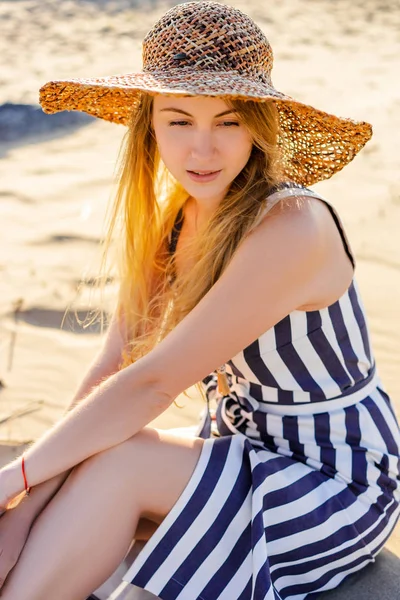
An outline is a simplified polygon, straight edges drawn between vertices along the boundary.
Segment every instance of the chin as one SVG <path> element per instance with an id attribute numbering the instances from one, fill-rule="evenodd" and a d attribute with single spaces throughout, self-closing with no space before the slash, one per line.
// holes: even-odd
<path id="1" fill-rule="evenodd" d="M 186 191 L 193 197 L 199 199 L 205 199 L 219 197 L 224 197 L 229 188 L 230 183 L 218 183 L 218 186 L 213 182 L 206 184 L 201 183 L 197 184 L 190 181 L 185 180 L 185 183 L 182 184 Z"/>

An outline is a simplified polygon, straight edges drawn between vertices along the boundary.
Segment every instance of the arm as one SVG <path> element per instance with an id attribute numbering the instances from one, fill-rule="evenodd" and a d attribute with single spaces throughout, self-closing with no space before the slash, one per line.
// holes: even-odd
<path id="1" fill-rule="evenodd" d="M 327 238 L 312 211 L 295 209 L 288 213 L 282 212 L 266 220 L 243 240 L 222 276 L 192 311 L 148 354 L 102 383 L 26 452 L 26 467 L 29 485 L 34 486 L 95 454 L 127 440 L 165 410 L 177 395 L 211 372 L 216 366 L 224 363 L 293 310 L 316 299 L 321 291 L 321 277 L 327 277 Z M 2 484 L 10 493 L 22 490 L 20 461 L 7 467 L 7 473 L 2 478 Z"/>
<path id="2" fill-rule="evenodd" d="M 92 363 L 68 407 L 66 412 L 68 412 L 80 403 L 90 392 L 94 388 L 102 381 L 118 370 L 119 361 L 120 361 L 124 343 L 115 314 L 109 326 L 102 346 Z M 72 471 L 68 470 L 32 488 L 29 499 L 24 496 L 14 509 L 19 514 L 18 518 L 26 519 L 30 523 L 37 517 L 59 489 Z"/>

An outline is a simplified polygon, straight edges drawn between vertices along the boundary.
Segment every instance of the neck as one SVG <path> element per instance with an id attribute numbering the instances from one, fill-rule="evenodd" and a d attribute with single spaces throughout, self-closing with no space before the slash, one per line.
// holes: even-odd
<path id="1" fill-rule="evenodd" d="M 214 213 L 218 205 L 214 206 L 205 208 L 197 201 L 193 197 L 189 197 L 185 205 L 184 211 L 185 221 L 187 218 L 189 222 L 194 224 L 193 225 L 196 231 L 205 223 L 209 221 Z"/>

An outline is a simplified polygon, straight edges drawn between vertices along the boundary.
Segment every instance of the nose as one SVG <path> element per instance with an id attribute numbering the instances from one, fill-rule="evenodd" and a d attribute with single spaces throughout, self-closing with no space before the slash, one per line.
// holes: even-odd
<path id="1" fill-rule="evenodd" d="M 204 130 L 194 132 L 192 140 L 191 151 L 192 158 L 196 160 L 205 162 L 214 156 L 216 150 L 212 132 Z"/>

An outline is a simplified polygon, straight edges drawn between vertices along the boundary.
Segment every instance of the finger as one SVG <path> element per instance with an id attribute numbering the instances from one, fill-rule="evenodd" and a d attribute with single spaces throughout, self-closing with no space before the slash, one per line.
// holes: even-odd
<path id="1" fill-rule="evenodd" d="M 22 500 L 25 496 L 25 491 L 23 491 L 16 496 L 7 503 L 6 509 L 15 508 Z"/>

